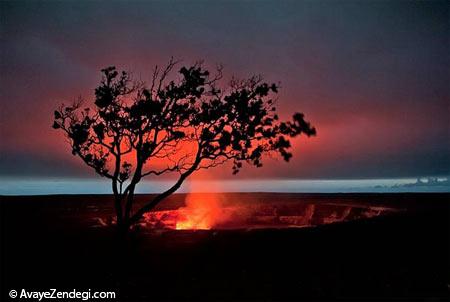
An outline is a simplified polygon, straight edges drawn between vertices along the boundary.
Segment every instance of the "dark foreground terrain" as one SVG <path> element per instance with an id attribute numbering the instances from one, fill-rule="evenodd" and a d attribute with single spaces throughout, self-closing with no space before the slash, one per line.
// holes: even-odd
<path id="1" fill-rule="evenodd" d="M 111 196 L 77 196 L 1 197 L 1 301 L 14 301 L 7 296 L 10 289 L 47 290 L 54 287 L 60 290 L 116 290 L 118 300 L 126 301 L 189 300 L 356 300 L 415 300 L 432 301 L 449 300 L 449 230 L 450 194 L 228 194 L 229 198 L 261 202 L 279 200 L 314 203 L 329 202 L 347 202 L 391 207 L 405 210 L 371 218 L 298 229 L 217 230 L 201 231 L 167 231 L 159 232 L 135 231 L 126 239 L 119 239 L 111 227 L 92 227 L 92 221 L 98 217 L 106 217 L 112 215 Z M 168 209 L 183 206 L 184 195 L 177 195 L 164 205 Z M 138 196 L 142 202 L 149 196 Z"/>

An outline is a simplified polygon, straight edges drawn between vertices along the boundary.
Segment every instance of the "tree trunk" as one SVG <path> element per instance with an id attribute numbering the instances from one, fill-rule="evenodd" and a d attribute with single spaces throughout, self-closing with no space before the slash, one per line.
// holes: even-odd
<path id="1" fill-rule="evenodd" d="M 129 220 L 131 213 L 134 200 L 134 193 L 136 184 L 132 183 L 131 186 L 127 196 L 126 201 L 125 208 L 124 219 Z"/>
<path id="2" fill-rule="evenodd" d="M 150 211 L 158 205 L 162 201 L 172 194 L 178 190 L 186 179 L 188 177 L 194 172 L 200 163 L 201 159 L 200 154 L 200 148 L 199 150 L 196 159 L 194 163 L 189 170 L 181 174 L 181 175 L 177 182 L 170 188 L 164 192 L 158 195 L 151 201 L 138 210 L 131 216 L 127 219 L 130 225 L 137 223 L 141 219 L 145 213 Z"/>
<path id="3" fill-rule="evenodd" d="M 116 228 L 117 234 L 119 238 L 123 237 L 127 236 L 126 235 L 129 231 L 131 225 L 130 224 L 128 219 L 121 219 L 121 222 L 119 223 L 117 223 Z"/>
<path id="4" fill-rule="evenodd" d="M 123 218 L 123 213 L 122 209 L 121 200 L 120 196 L 118 194 L 114 194 L 114 203 L 116 214 L 116 219 L 117 225 L 118 225 L 122 224 Z"/>

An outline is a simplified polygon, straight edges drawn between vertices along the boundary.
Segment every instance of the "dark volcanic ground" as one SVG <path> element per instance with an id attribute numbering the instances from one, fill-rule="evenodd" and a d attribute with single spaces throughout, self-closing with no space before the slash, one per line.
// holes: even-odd
<path id="1" fill-rule="evenodd" d="M 126 240 L 117 238 L 113 228 L 91 228 L 93 218 L 112 215 L 112 197 L 102 195 L 15 197 L 1 197 L 1 300 L 9 301 L 8 293 L 11 289 L 46 290 L 53 288 L 60 290 L 114 290 L 121 301 L 190 300 L 334 300 L 338 299 L 367 300 L 413 300 L 435 301 L 448 299 L 450 266 L 449 239 L 450 194 L 289 194 L 248 193 L 244 194 L 226 194 L 227 199 L 262 203 L 278 201 L 298 203 L 351 203 L 391 207 L 405 210 L 373 218 L 299 229 L 218 230 L 202 231 L 168 231 L 153 233 L 142 231 L 133 232 Z M 161 209 L 173 209 L 183 205 L 184 197 L 181 193 L 162 204 Z M 140 202 L 150 197 L 141 195 Z"/>

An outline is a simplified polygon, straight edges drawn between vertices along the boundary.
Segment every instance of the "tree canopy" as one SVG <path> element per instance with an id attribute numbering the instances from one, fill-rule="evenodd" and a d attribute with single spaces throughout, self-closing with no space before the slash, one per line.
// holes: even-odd
<path id="1" fill-rule="evenodd" d="M 263 166 L 263 155 L 278 154 L 287 162 L 292 157 L 290 138 L 303 134 L 307 136 L 315 135 L 316 131 L 301 113 L 295 113 L 290 121 L 280 121 L 275 106 L 279 85 L 266 83 L 259 75 L 243 80 L 232 79 L 225 89 L 219 87 L 222 82 L 222 69 L 218 68 L 213 75 L 199 63 L 178 69 L 178 80 L 168 80 L 178 62 L 171 60 L 164 69 L 155 67 L 150 85 L 132 79 L 129 73 L 117 71 L 114 66 L 103 69 L 101 83 L 95 90 L 94 106 L 88 107 L 81 98 L 68 106 L 63 105 L 55 111 L 53 128 L 62 130 L 69 140 L 73 154 L 81 158 L 85 164 L 94 169 L 99 175 L 111 179 L 113 192 L 115 196 L 118 223 L 134 223 L 166 197 L 176 191 L 187 177 L 197 170 L 215 167 L 231 161 L 233 174 L 237 174 L 245 163 L 258 167 Z M 133 197 L 136 186 L 145 176 L 158 175 L 174 172 L 178 177 L 173 186 L 140 209 L 133 211 Z"/>

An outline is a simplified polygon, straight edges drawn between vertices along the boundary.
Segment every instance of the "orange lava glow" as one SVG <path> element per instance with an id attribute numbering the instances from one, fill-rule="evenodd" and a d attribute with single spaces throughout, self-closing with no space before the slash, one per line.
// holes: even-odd
<path id="1" fill-rule="evenodd" d="M 186 207 L 180 209 L 175 228 L 178 230 L 207 230 L 213 228 L 220 215 L 221 209 L 219 198 L 214 194 L 193 194 L 188 194 L 185 201 Z"/>
<path id="2" fill-rule="evenodd" d="M 144 215 L 145 220 L 142 226 L 153 229 L 180 230 L 242 229 L 279 228 L 295 228 L 310 227 L 325 224 L 337 223 L 346 221 L 376 217 L 386 213 L 398 211 L 398 209 L 352 204 L 323 203 L 319 204 L 304 203 L 292 204 L 278 202 L 277 204 L 264 202 L 256 205 L 230 204 L 221 199 L 217 195 L 200 198 L 197 193 L 189 196 L 186 202 L 187 206 L 174 210 L 168 210 L 149 212 Z"/>

